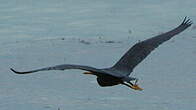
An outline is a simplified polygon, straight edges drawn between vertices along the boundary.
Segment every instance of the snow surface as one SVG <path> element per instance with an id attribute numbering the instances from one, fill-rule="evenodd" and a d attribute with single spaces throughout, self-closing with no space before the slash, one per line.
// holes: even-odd
<path id="1" fill-rule="evenodd" d="M 99 0 L 41 0 L 37 1 L 33 0 L 0 0 L 0 65 L 0 110 L 56 110 L 60 107 L 60 110 L 150 110 L 196 110 L 196 34 L 195 25 L 158 48 L 138 66 L 135 69 L 132 75 L 140 79 L 139 84 L 145 89 L 142 91 L 135 91 L 121 85 L 104 88 L 98 86 L 95 76 L 89 76 L 81 74 L 83 71 L 78 70 L 60 71 L 49 71 L 26 75 L 16 75 L 8 69 L 12 67 L 18 70 L 26 70 L 66 63 L 91 65 L 98 68 L 108 67 L 115 63 L 132 45 L 140 40 L 146 39 L 163 32 L 168 31 L 181 23 L 185 16 L 189 16 L 196 23 L 196 1 L 194 0 Z"/>

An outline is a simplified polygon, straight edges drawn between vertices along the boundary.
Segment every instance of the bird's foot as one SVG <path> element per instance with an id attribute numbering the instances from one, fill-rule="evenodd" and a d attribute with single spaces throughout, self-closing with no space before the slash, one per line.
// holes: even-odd
<path id="1" fill-rule="evenodd" d="M 82 74 L 89 74 L 93 75 L 93 72 L 85 72 Z"/>

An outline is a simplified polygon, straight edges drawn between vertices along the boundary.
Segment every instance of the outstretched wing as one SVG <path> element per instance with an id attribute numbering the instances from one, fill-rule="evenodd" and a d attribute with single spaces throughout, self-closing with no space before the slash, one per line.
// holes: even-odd
<path id="1" fill-rule="evenodd" d="M 110 68 L 111 70 L 120 71 L 122 75 L 123 74 L 126 75 L 130 75 L 130 74 L 135 67 L 143 60 L 156 48 L 161 44 L 166 41 L 170 39 L 174 36 L 178 34 L 186 29 L 190 26 L 192 25 L 192 21 L 191 21 L 185 17 L 182 23 L 176 28 L 170 31 L 157 36 L 151 38 L 143 41 L 136 44 L 126 52 L 122 58 L 111 68 Z"/>
<path id="2" fill-rule="evenodd" d="M 26 71 L 20 72 L 15 70 L 11 68 L 10 68 L 14 73 L 21 74 L 27 74 L 36 72 L 41 71 L 56 70 L 61 70 L 74 69 L 78 69 L 88 71 L 97 73 L 102 74 L 113 75 L 111 76 L 121 77 L 120 75 L 114 74 L 101 69 L 97 69 L 92 67 L 80 65 L 63 64 L 62 65 L 58 65 L 50 67 L 43 68 L 39 69 L 32 70 L 30 71 Z"/>

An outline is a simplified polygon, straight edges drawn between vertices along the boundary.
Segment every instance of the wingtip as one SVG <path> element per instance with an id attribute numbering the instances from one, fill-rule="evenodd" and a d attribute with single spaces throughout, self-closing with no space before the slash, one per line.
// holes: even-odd
<path id="1" fill-rule="evenodd" d="M 12 68 L 10 68 L 11 71 L 15 73 L 18 73 Z"/>
<path id="2" fill-rule="evenodd" d="M 11 71 L 17 74 L 22 74 L 22 73 L 17 71 L 12 68 L 10 68 Z"/>
<path id="3" fill-rule="evenodd" d="M 183 25 L 191 26 L 193 23 L 190 18 L 189 18 L 186 16 L 185 16 L 183 21 L 182 24 Z"/>
<path id="4" fill-rule="evenodd" d="M 187 18 L 187 16 L 185 16 L 183 20 L 182 24 L 184 24 Z"/>

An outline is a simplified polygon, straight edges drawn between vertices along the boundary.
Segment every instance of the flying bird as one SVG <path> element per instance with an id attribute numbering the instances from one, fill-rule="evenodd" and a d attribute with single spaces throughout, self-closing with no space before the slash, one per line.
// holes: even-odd
<path id="1" fill-rule="evenodd" d="M 10 68 L 14 73 L 21 74 L 27 74 L 41 71 L 56 70 L 57 70 L 78 69 L 86 71 L 84 74 L 88 74 L 97 76 L 97 81 L 99 85 L 103 87 L 112 86 L 120 84 L 127 86 L 135 90 L 144 90 L 136 83 L 138 82 L 138 78 L 132 77 L 130 75 L 134 68 L 142 61 L 156 48 L 163 43 L 167 41 L 176 35 L 180 33 L 189 27 L 193 24 L 191 20 L 186 17 L 185 17 L 183 21 L 179 26 L 172 30 L 167 32 L 148 39 L 139 42 L 134 45 L 122 56 L 118 62 L 111 67 L 107 68 L 99 69 L 93 67 L 81 65 L 65 64 L 48 67 L 29 71 L 20 72 Z"/>

